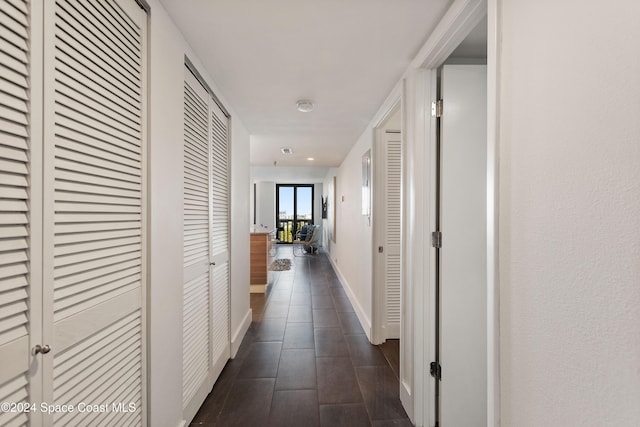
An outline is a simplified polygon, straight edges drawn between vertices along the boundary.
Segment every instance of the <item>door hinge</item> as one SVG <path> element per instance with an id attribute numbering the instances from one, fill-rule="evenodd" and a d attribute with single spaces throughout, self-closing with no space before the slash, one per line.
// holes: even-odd
<path id="1" fill-rule="evenodd" d="M 435 248 L 441 248 L 442 246 L 442 233 L 439 231 L 435 231 L 431 233 L 431 238 L 432 246 Z"/>
<path id="2" fill-rule="evenodd" d="M 383 246 L 378 246 L 378 253 L 383 253 L 384 249 L 383 250 Z"/>
<path id="3" fill-rule="evenodd" d="M 435 361 L 430 363 L 430 375 L 438 380 L 441 380 L 441 366 L 437 361 L 436 363 Z"/>
<path id="4" fill-rule="evenodd" d="M 432 103 L 432 111 L 431 113 L 432 117 L 436 117 L 437 118 L 442 117 L 443 109 L 443 101 L 441 98 L 440 100 L 434 101 Z"/>

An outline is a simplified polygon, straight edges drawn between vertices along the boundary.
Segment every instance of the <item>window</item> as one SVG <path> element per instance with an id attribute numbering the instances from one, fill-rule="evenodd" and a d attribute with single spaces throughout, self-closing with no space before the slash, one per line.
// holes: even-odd
<path id="1" fill-rule="evenodd" d="M 312 184 L 276 184 L 276 215 L 279 241 L 283 243 L 291 243 L 294 239 L 297 232 L 302 226 L 314 223 L 313 211 L 314 201 L 314 188 Z"/>

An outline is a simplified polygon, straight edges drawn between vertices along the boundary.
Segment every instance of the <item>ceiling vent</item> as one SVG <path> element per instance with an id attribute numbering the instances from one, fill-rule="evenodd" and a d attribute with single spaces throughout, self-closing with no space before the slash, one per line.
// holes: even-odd
<path id="1" fill-rule="evenodd" d="M 289 147 L 282 147 L 281 150 L 282 154 L 288 155 L 292 155 L 293 153 L 293 149 Z"/>

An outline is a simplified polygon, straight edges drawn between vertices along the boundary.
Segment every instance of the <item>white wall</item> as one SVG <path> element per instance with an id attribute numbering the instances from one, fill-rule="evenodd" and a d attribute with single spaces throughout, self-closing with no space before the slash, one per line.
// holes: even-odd
<path id="1" fill-rule="evenodd" d="M 294 167 L 292 166 L 254 166 L 250 167 L 251 173 L 251 178 L 253 182 L 262 181 L 273 181 L 279 183 L 285 183 L 310 184 L 320 182 L 325 178 L 329 168 L 325 167 L 303 166 Z"/>
<path id="2" fill-rule="evenodd" d="M 323 226 L 322 215 L 322 207 L 323 187 L 323 183 L 314 183 L 314 203 L 313 210 L 314 224 Z"/>
<path id="3" fill-rule="evenodd" d="M 265 225 L 267 229 L 272 230 L 276 227 L 275 200 L 275 182 L 267 181 L 263 181 L 259 182 L 256 182 L 256 224 L 261 225 L 259 224 Z"/>
<path id="4" fill-rule="evenodd" d="M 500 145 L 500 214 L 501 398 L 502 426 L 640 426 L 640 56 L 638 52 L 640 4 L 634 0 L 619 1 L 611 4 L 601 2 L 530 0 L 500 2 L 502 22 Z"/>
<path id="5" fill-rule="evenodd" d="M 256 225 L 262 224 L 267 226 L 268 230 L 276 227 L 276 216 L 275 212 L 276 206 L 276 184 L 305 184 L 310 183 L 301 178 L 301 181 L 292 181 L 288 180 L 276 182 L 270 181 L 255 181 L 256 203 Z M 314 202 L 313 211 L 315 224 L 322 225 L 321 209 L 322 209 L 321 199 L 323 192 L 323 183 L 313 183 L 314 187 Z M 253 200 L 253 183 L 250 189 L 250 197 Z M 253 209 L 253 202 L 251 202 L 251 209 Z M 251 214 L 251 219 L 253 222 L 253 214 Z"/>
<path id="6" fill-rule="evenodd" d="M 361 207 L 362 201 L 362 155 L 372 147 L 373 133 L 369 126 L 355 144 L 339 168 L 329 170 L 323 186 L 325 193 L 329 194 L 333 185 L 333 176 L 337 176 L 336 213 L 336 239 L 327 243 L 330 259 L 343 283 L 366 334 L 371 338 L 372 276 L 372 262 L 371 258 L 372 230 L 367 217 L 362 215 Z M 333 200 L 329 200 L 329 215 L 333 216 Z M 332 221 L 325 221 L 325 228 L 329 226 Z"/>
<path id="7" fill-rule="evenodd" d="M 175 427 L 182 422 L 182 307 L 183 235 L 182 231 L 183 137 L 183 85 L 185 52 L 198 67 L 198 62 L 158 0 L 151 0 L 150 41 L 150 163 L 149 171 L 151 199 L 150 204 L 150 250 L 149 323 L 149 425 Z M 249 185 L 249 136 L 241 122 L 212 81 L 208 79 L 210 85 L 230 110 L 232 115 L 231 143 L 232 178 L 231 230 L 233 234 L 231 273 L 231 335 L 240 340 L 250 322 L 248 282 L 249 226 L 249 194 L 245 190 Z M 205 71 L 200 65 L 199 70 L 206 77 Z M 243 191 L 234 191 L 237 187 Z"/>

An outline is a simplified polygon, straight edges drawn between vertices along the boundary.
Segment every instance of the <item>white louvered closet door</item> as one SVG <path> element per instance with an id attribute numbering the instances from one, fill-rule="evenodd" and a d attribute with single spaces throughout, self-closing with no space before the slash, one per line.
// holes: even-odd
<path id="1" fill-rule="evenodd" d="M 211 154 L 209 130 L 209 93 L 197 80 L 189 70 L 185 67 L 184 98 L 184 197 L 183 202 L 184 254 L 183 321 L 183 404 L 185 420 L 189 420 L 193 417 L 211 389 L 215 380 L 212 370 L 212 357 L 211 353 L 212 339 L 210 252 L 211 195 Z"/>
<path id="2" fill-rule="evenodd" d="M 38 229 L 40 200 L 34 200 L 30 183 L 41 179 L 39 164 L 33 162 L 34 142 L 30 139 L 32 115 L 31 77 L 29 71 L 31 67 L 30 33 L 31 21 L 29 2 L 18 0 L 0 1 L 0 402 L 29 402 L 39 398 L 38 387 L 30 384 L 30 377 L 39 375 L 41 369 L 37 359 L 30 355 L 31 341 L 39 341 L 41 325 L 39 321 L 41 286 L 37 276 L 39 267 L 34 270 L 33 264 L 37 263 L 38 233 L 34 237 L 34 229 Z M 17 426 L 26 425 L 30 418 L 28 414 L 5 411 L 0 411 L 0 426 Z"/>
<path id="3" fill-rule="evenodd" d="M 228 127 L 228 119 L 216 103 L 211 100 L 210 105 L 210 119 L 212 158 L 212 219 L 211 224 L 212 296 L 213 303 L 212 307 L 213 335 L 212 358 L 215 372 L 221 372 L 230 355 L 230 322 L 229 318 L 230 296 L 230 265 L 229 261 L 230 235 L 230 179 L 230 166 Z"/>
<path id="4" fill-rule="evenodd" d="M 402 150 L 400 133 L 386 131 L 384 138 L 384 146 L 386 160 L 385 183 L 385 243 L 384 250 L 386 254 L 384 266 L 385 270 L 385 323 L 384 334 L 386 339 L 395 339 L 400 337 L 401 303 L 401 179 L 401 156 Z"/>
<path id="5" fill-rule="evenodd" d="M 106 413 L 73 411 L 45 416 L 45 425 L 143 425 L 145 421 L 144 399 L 145 387 L 144 363 L 145 319 L 143 302 L 145 293 L 145 213 L 146 65 L 146 13 L 132 0 L 46 0 L 45 5 L 44 181 L 43 310 L 44 320 L 43 341 L 52 347 L 51 353 L 44 357 L 44 401 L 54 404 L 125 404 Z"/>

